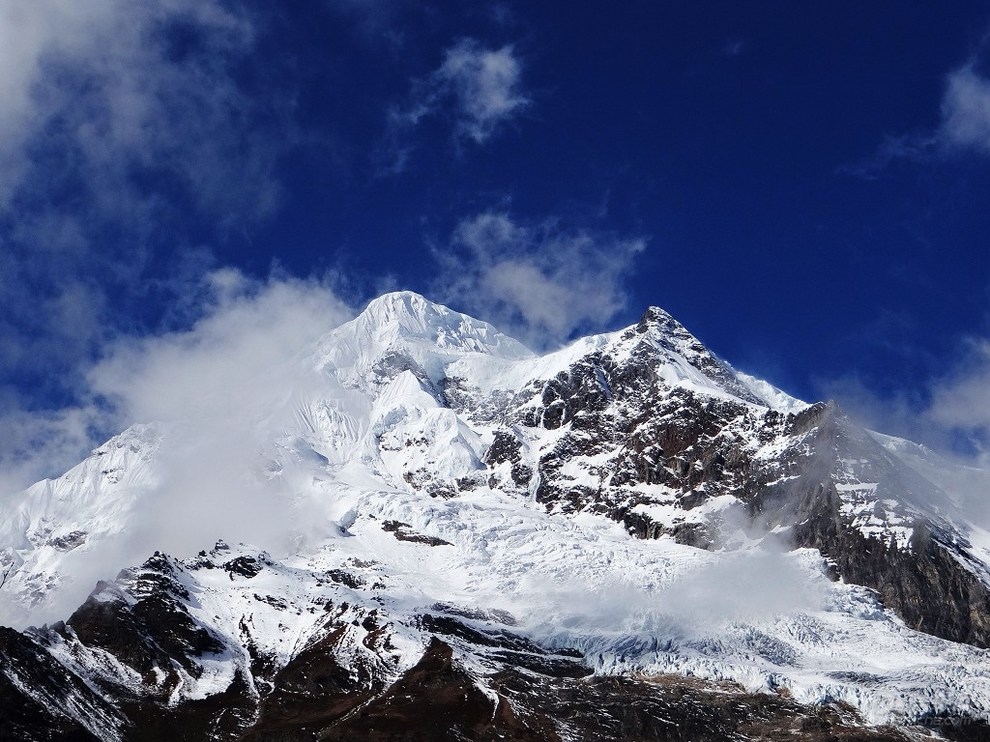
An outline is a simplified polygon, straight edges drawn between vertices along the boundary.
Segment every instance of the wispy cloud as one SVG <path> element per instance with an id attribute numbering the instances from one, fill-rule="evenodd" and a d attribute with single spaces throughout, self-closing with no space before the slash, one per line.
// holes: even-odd
<path id="1" fill-rule="evenodd" d="M 982 457 L 990 464 L 990 339 L 983 337 L 969 337 L 960 341 L 956 353 L 950 358 L 942 359 L 942 371 L 912 389 L 902 389 L 886 394 L 877 392 L 875 384 L 852 374 L 820 382 L 819 387 L 824 396 L 833 397 L 868 425 L 882 432 L 909 438 L 948 452 L 954 449 L 967 450 L 976 458 Z M 875 322 L 870 329 L 876 336 L 872 343 L 877 346 L 888 345 L 890 351 L 898 351 L 903 362 L 911 363 L 925 352 L 889 339 L 896 336 L 895 319 Z"/>
<path id="2" fill-rule="evenodd" d="M 0 400 L 7 409 L 2 417 L 3 441 L 0 447 L 0 497 L 19 491 L 41 478 L 63 472 L 80 460 L 85 453 L 93 447 L 95 431 L 104 421 L 103 414 L 97 406 L 73 406 L 55 410 L 24 410 L 17 400 Z"/>
<path id="3" fill-rule="evenodd" d="M 70 404 L 50 409 L 30 409 L 19 405 L 19 400 L 0 397 L 6 408 L 3 418 L 3 444 L 0 448 L 0 495 L 15 491 L 42 477 L 57 475 L 79 460 L 86 449 L 135 422 L 180 423 L 190 428 L 186 438 L 198 440 L 209 451 L 212 439 L 243 442 L 250 436 L 252 414 L 292 388 L 291 377 L 300 376 L 297 354 L 352 313 L 326 281 L 274 276 L 260 282 L 230 268 L 211 271 L 189 290 L 184 311 L 192 318 L 187 329 L 141 336 L 120 334 L 105 341 L 96 360 L 77 370 L 81 377 Z"/>
<path id="4" fill-rule="evenodd" d="M 63 0 L 44 0 L 27 4 L 9 0 L 0 4 L 0 65 L 6 71 L 0 92 L 5 102 L 0 118 L 3 160 L 0 188 L 4 204 L 42 201 L 64 208 L 57 197 L 71 195 L 103 213 L 144 215 L 153 194 L 152 180 L 162 188 L 162 178 L 174 179 L 167 186 L 180 191 L 197 207 L 215 213 L 251 213 L 271 206 L 273 194 L 265 191 L 273 152 L 259 132 L 249 131 L 242 125 L 246 117 L 258 116 L 257 104 L 235 80 L 234 67 L 248 60 L 256 40 L 254 21 L 215 1 L 173 0 L 167 3 L 131 3 L 120 0 L 98 0 L 81 4 Z M 236 168 L 242 177 L 229 177 Z"/>
<path id="5" fill-rule="evenodd" d="M 447 50 L 444 62 L 427 83 L 427 98 L 435 102 L 451 96 L 456 104 L 456 122 L 458 134 L 480 143 L 486 141 L 498 128 L 514 118 L 530 104 L 530 99 L 521 93 L 521 64 L 512 46 L 504 46 L 498 49 L 486 49 L 473 40 L 466 39 Z"/>
<path id="6" fill-rule="evenodd" d="M 795 555 L 777 551 L 767 547 L 745 552 L 724 553 L 718 557 L 696 562 L 678 577 L 662 586 L 629 582 L 621 575 L 601 586 L 588 585 L 587 580 L 561 580 L 557 575 L 552 581 L 539 574 L 527 575 L 521 582 L 512 612 L 525 618 L 531 632 L 549 644 L 577 645 L 585 648 L 613 641 L 620 636 L 627 640 L 640 636 L 648 648 L 652 638 L 659 635 L 678 641 L 693 641 L 735 625 L 779 619 L 821 609 L 828 601 L 828 584 L 824 575 L 815 573 Z M 633 652 L 635 643 L 625 645 Z"/>
<path id="7" fill-rule="evenodd" d="M 734 38 L 725 43 L 720 50 L 721 57 L 722 56 L 733 58 L 740 56 L 747 48 L 747 42 L 739 38 Z"/>
<path id="8" fill-rule="evenodd" d="M 162 476 L 142 506 L 151 516 L 143 521 L 144 537 L 135 546 L 146 551 L 148 542 L 178 554 L 191 553 L 219 536 L 282 548 L 302 524 L 295 518 L 283 482 L 270 482 L 262 468 L 274 455 L 272 435 L 293 428 L 297 401 L 319 385 L 323 378 L 300 358 L 322 336 L 354 314 L 325 282 L 278 277 L 256 282 L 229 268 L 209 275 L 208 300 L 200 318 L 187 330 L 139 339 L 120 339 L 87 377 L 94 396 L 108 400 L 119 428 L 134 422 L 156 421 L 167 432 L 157 455 L 162 463 Z"/>
<path id="9" fill-rule="evenodd" d="M 968 153 L 990 155 L 990 78 L 981 73 L 981 61 L 987 52 L 985 43 L 967 62 L 947 75 L 943 94 L 940 104 L 940 118 L 938 126 L 933 129 L 885 137 L 875 153 L 866 160 L 841 166 L 838 172 L 868 179 L 877 179 L 890 166 L 898 162 L 924 162 L 939 158 L 949 158 Z"/>
<path id="10" fill-rule="evenodd" d="M 875 152 L 869 157 L 863 160 L 842 164 L 835 170 L 838 174 L 852 176 L 866 180 L 876 180 L 881 178 L 889 167 L 899 162 L 923 162 L 930 159 L 937 150 L 938 142 L 936 137 L 930 134 L 909 134 L 885 137 Z"/>
<path id="11" fill-rule="evenodd" d="M 263 377 L 277 367 L 298 364 L 297 354 L 348 317 L 351 312 L 323 281 L 273 277 L 263 281 L 251 279 L 235 269 L 227 268 L 208 273 L 200 316 L 190 329 L 139 338 L 123 337 L 110 344 L 103 359 L 88 372 L 87 378 L 93 392 L 112 401 L 124 424 L 154 420 L 192 422 L 207 419 L 226 419 L 253 404 L 265 405 L 260 397 L 286 395 L 286 388 Z"/>
<path id="12" fill-rule="evenodd" d="M 354 25 L 356 31 L 364 41 L 376 44 L 382 44 L 394 51 L 401 49 L 407 40 L 404 30 L 408 25 L 403 23 L 405 14 L 420 7 L 417 3 L 404 0 L 324 0 L 323 4 L 326 8 Z"/>
<path id="13" fill-rule="evenodd" d="M 428 76 L 413 81 L 410 99 L 405 105 L 392 109 L 390 115 L 387 150 L 392 160 L 386 171 L 398 172 L 404 169 L 412 146 L 408 141 L 411 131 L 427 119 L 438 118 L 450 121 L 455 143 L 471 142 L 482 145 L 516 119 L 533 103 L 525 92 L 522 79 L 523 65 L 513 46 L 488 47 L 473 39 L 467 38 L 459 41 L 445 51 L 442 64 Z"/>
<path id="14" fill-rule="evenodd" d="M 463 220 L 456 228 L 447 247 L 435 251 L 442 272 L 434 289 L 436 293 L 491 320 L 528 341 L 540 344 L 566 340 L 579 330 L 591 328 L 599 329 L 625 307 L 626 299 L 623 283 L 646 244 L 642 238 L 621 238 L 611 233 L 580 229 L 567 230 L 554 220 L 532 223 L 520 222 L 504 211 L 486 211 Z"/>

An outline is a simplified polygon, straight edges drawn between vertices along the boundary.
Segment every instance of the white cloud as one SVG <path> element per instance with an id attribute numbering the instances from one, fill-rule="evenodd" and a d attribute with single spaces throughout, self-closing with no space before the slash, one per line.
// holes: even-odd
<path id="1" fill-rule="evenodd" d="M 298 365 L 296 355 L 351 314 L 344 303 L 323 283 L 286 278 L 257 282 L 232 269 L 221 269 L 208 275 L 210 305 L 189 330 L 144 338 L 122 338 L 111 345 L 106 357 L 87 374 L 92 391 L 113 400 L 125 422 L 150 421 L 201 423 L 237 424 L 255 412 L 250 406 L 268 407 L 265 397 L 286 395 L 286 388 L 278 383 L 283 376 Z"/>
<path id="2" fill-rule="evenodd" d="M 536 344 L 565 340 L 579 330 L 590 327 L 599 328 L 625 307 L 626 299 L 622 284 L 631 269 L 635 257 L 646 248 L 643 239 L 623 239 L 611 234 L 580 230 L 564 231 L 552 219 L 536 224 L 520 224 L 505 212 L 485 211 L 461 222 L 454 232 L 449 248 L 437 252 L 441 273 L 434 290 L 448 301 L 453 301 Z"/>
<path id="3" fill-rule="evenodd" d="M 411 26 L 405 22 L 404 14 L 411 9 L 416 9 L 418 5 L 408 0 L 326 0 L 325 7 L 353 23 L 360 37 L 367 42 L 381 44 L 394 51 L 398 51 L 406 44 L 407 38 L 406 30 Z"/>
<path id="4" fill-rule="evenodd" d="M 966 372 L 936 382 L 932 392 L 931 404 L 921 418 L 922 429 L 930 435 L 933 430 L 947 442 L 941 453 L 942 462 L 932 479 L 951 493 L 956 503 L 971 522 L 985 529 L 990 529 L 990 341 L 983 341 L 979 350 L 979 365 L 968 368 Z"/>
<path id="5" fill-rule="evenodd" d="M 949 74 L 941 108 L 942 120 L 938 135 L 940 143 L 951 149 L 975 150 L 984 154 L 990 154 L 990 79 L 979 76 L 972 62 Z"/>
<path id="6" fill-rule="evenodd" d="M 190 426 L 186 441 L 200 441 L 199 451 L 210 460 L 229 461 L 236 450 L 253 451 L 251 416 L 291 389 L 298 366 L 296 354 L 349 316 L 350 310 L 324 282 L 283 278 L 255 281 L 232 269 L 209 272 L 202 283 L 190 289 L 185 313 L 198 317 L 187 330 L 142 337 L 121 335 L 104 341 L 101 360 L 89 366 L 75 392 L 77 403 L 53 410 L 26 409 L 12 393 L 0 390 L 3 438 L 0 442 L 0 495 L 16 491 L 44 476 L 55 476 L 79 461 L 88 449 L 132 423 L 153 421 Z M 220 455 L 221 441 L 228 453 Z"/>
<path id="7" fill-rule="evenodd" d="M 878 431 L 922 443 L 937 454 L 932 460 L 907 458 L 907 462 L 951 494 L 954 500 L 971 521 L 990 529 L 990 338 L 971 338 L 965 342 L 959 355 L 949 363 L 946 372 L 911 390 L 901 390 L 895 394 L 882 395 L 856 377 L 848 376 L 823 384 L 824 390 L 863 425 Z"/>
<path id="8" fill-rule="evenodd" d="M 892 395 L 879 395 L 864 381 L 850 374 L 821 384 L 823 393 L 836 399 L 866 425 L 882 432 L 912 439 L 948 453 L 963 444 L 979 457 L 990 455 L 990 338 L 969 338 L 963 343 L 958 355 L 946 363 L 944 372 L 913 389 L 903 389 Z"/>
<path id="9" fill-rule="evenodd" d="M 255 282 L 228 268 L 210 275 L 212 302 L 205 315 L 188 330 L 155 337 L 117 341 L 106 358 L 87 375 L 94 394 L 111 399 L 119 427 L 134 422 L 156 421 L 169 429 L 159 454 L 164 474 L 158 488 L 141 507 L 155 514 L 145 520 L 149 541 L 177 553 L 188 553 L 212 542 L 218 536 L 264 544 L 271 548 L 290 535 L 292 515 L 276 510 L 288 507 L 265 482 L 258 466 L 271 443 L 270 432 L 290 427 L 295 411 L 291 401 L 320 380 L 302 362 L 302 355 L 322 336 L 352 316 L 351 310 L 322 282 L 285 279 Z"/>
<path id="10" fill-rule="evenodd" d="M 486 48 L 474 39 L 463 39 L 445 51 L 442 65 L 425 78 L 414 81 L 410 105 L 391 112 L 390 149 L 393 161 L 386 169 L 391 174 L 404 169 L 411 148 L 402 142 L 404 132 L 428 118 L 442 116 L 452 120 L 456 140 L 483 144 L 531 105 L 531 100 L 522 89 L 522 64 L 511 44 L 496 48 Z"/>
<path id="11" fill-rule="evenodd" d="M 301 356 L 323 335 L 354 314 L 324 282 L 284 278 L 253 281 L 231 268 L 210 273 L 201 291 L 200 317 L 189 329 L 141 338 L 119 338 L 106 346 L 106 356 L 88 371 L 87 404 L 53 413 L 24 412 L 7 418 L 2 432 L 20 440 L 17 460 L 0 458 L 0 496 L 16 493 L 34 479 L 32 475 L 59 462 L 66 468 L 83 457 L 81 450 L 136 422 L 155 422 L 164 435 L 157 452 L 157 478 L 138 503 L 140 517 L 129 523 L 126 533 L 93 544 L 84 561 L 68 565 L 68 579 L 42 618 L 47 621 L 68 613 L 84 599 L 94 581 L 115 573 L 123 565 L 141 563 L 154 548 L 186 557 L 222 538 L 253 543 L 275 551 L 290 547 L 312 527 L 311 515 L 281 480 L 269 483 L 262 468 L 272 454 L 272 435 L 289 428 L 295 413 L 294 400 L 321 380 L 315 369 L 307 369 Z"/>
<path id="12" fill-rule="evenodd" d="M 6 408 L 2 420 L 2 441 L 0 445 L 0 497 L 23 489 L 33 482 L 66 470 L 79 461 L 83 454 L 93 447 L 94 427 L 100 423 L 103 415 L 99 409 L 86 406 L 52 410 L 35 411 L 22 409 L 16 400 L 1 399 L 0 408 Z"/>
<path id="13" fill-rule="evenodd" d="M 795 556 L 767 549 L 725 554 L 693 565 L 680 576 L 661 586 L 626 582 L 621 575 L 603 587 L 557 579 L 551 582 L 541 575 L 530 575 L 519 585 L 520 603 L 511 607 L 514 614 L 531 617 L 533 634 L 550 644 L 569 644 L 589 648 L 589 644 L 614 641 L 615 637 L 643 637 L 645 647 L 658 635 L 677 641 L 699 639 L 735 624 L 764 621 L 820 610 L 827 600 L 827 578 L 812 571 Z"/>
<path id="14" fill-rule="evenodd" d="M 442 94 L 449 91 L 456 99 L 458 106 L 457 126 L 460 134 L 481 143 L 488 139 L 498 126 L 514 117 L 529 104 L 529 99 L 520 92 L 521 65 L 510 45 L 494 50 L 484 49 L 472 40 L 463 40 L 447 51 L 444 63 L 433 75 L 434 88 Z"/>

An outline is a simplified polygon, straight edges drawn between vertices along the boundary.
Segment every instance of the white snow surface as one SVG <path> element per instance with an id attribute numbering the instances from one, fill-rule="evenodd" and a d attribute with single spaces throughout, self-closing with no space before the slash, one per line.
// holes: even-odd
<path id="1" fill-rule="evenodd" d="M 203 659 L 202 677 L 184 676 L 173 699 L 201 698 L 224 689 L 248 658 L 238 641 L 247 636 L 283 664 L 318 636 L 327 600 L 377 612 L 393 631 L 395 652 L 384 673 L 394 677 L 414 664 L 428 639 L 413 618 L 442 604 L 512 629 L 550 648 L 577 647 L 597 673 L 672 673 L 737 682 L 754 691 L 788 689 L 798 702 L 846 701 L 873 723 L 908 722 L 930 712 L 990 715 L 989 652 L 909 630 L 864 588 L 829 581 L 821 554 L 812 550 L 782 551 L 773 535 L 738 533 L 718 551 L 697 550 L 669 539 L 633 539 L 620 524 L 591 513 L 549 513 L 525 491 L 502 487 L 481 462 L 496 427 L 482 414 L 459 414 L 442 402 L 443 379 L 458 378 L 480 398 L 490 400 L 552 377 L 592 351 L 631 352 L 632 340 L 620 332 L 589 337 L 540 357 L 489 325 L 404 291 L 378 298 L 359 317 L 331 331 L 302 362 L 314 377 L 306 392 L 292 395 L 292 423 L 266 432 L 270 445 L 258 452 L 259 467 L 249 474 L 267 488 L 285 516 L 284 540 L 230 547 L 230 557 L 252 555 L 265 565 L 253 579 L 231 577 L 225 570 L 199 568 L 193 553 L 176 553 L 179 578 L 196 598 L 189 608 L 195 619 L 230 641 L 226 652 Z M 66 618 L 51 612 L 66 589 L 86 587 L 149 555 L 120 547 L 138 527 L 160 479 L 156 453 L 168 431 L 143 423 L 108 441 L 72 471 L 0 501 L 0 573 L 12 568 L 0 595 L 0 622 L 20 626 Z M 709 377 L 692 363 L 690 345 L 679 335 L 658 374 L 670 387 L 743 402 L 756 411 L 794 412 L 807 406 L 758 379 L 736 373 L 734 387 Z M 861 507 L 866 520 L 876 511 L 873 491 L 851 463 L 848 481 L 837 483 L 850 508 Z M 106 657 L 79 657 L 79 646 L 66 644 L 53 650 L 68 665 L 127 675 Z M 531 461 L 560 437 L 560 431 L 526 430 L 524 457 Z M 382 525 L 399 521 L 411 532 L 449 542 L 438 546 L 399 540 Z M 730 515 L 739 503 L 717 497 L 682 516 Z M 364 584 L 355 589 L 324 578 L 334 568 L 354 573 Z M 135 558 L 93 576 L 86 565 L 124 554 Z M 431 496 L 430 485 L 470 480 L 454 497 Z M 967 530 L 980 554 L 990 558 L 990 535 L 974 527 Z M 461 660 L 481 677 L 486 669 L 484 657 L 461 648 Z M 669 498 L 657 485 L 654 504 L 640 506 L 661 518 Z M 883 522 L 888 538 L 908 539 L 899 522 Z M 350 646 L 360 654 L 363 628 L 356 626 Z M 778 453 L 754 440 L 750 445 L 769 458 Z M 216 538 L 231 539 L 222 520 L 216 523 Z M 763 403 L 737 397 L 742 388 Z M 591 475 L 575 466 L 575 480 Z"/>

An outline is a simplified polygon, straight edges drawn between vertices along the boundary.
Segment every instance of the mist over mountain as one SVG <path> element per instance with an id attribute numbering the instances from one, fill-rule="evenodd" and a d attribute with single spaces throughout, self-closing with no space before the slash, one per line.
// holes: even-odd
<path id="1" fill-rule="evenodd" d="M 0 623 L 1 739 L 627 739 L 921 739 L 979 739 L 990 732 L 990 535 L 969 505 L 970 485 L 983 474 L 917 444 L 864 429 L 833 402 L 802 402 L 716 356 L 667 311 L 650 306 L 635 324 L 539 354 L 489 324 L 407 291 L 383 294 L 351 319 L 344 306 L 306 288 L 230 305 L 189 332 L 121 347 L 91 377 L 134 422 L 64 474 L 5 496 L 0 504 Z"/>

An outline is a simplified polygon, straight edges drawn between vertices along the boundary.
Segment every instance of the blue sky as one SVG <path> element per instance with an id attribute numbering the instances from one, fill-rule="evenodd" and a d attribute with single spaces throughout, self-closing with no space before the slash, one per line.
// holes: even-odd
<path id="1" fill-rule="evenodd" d="M 298 324 L 300 307 L 312 311 L 316 330 L 386 289 L 409 288 L 495 323 L 534 346 L 549 347 L 580 334 L 631 324 L 649 304 L 662 305 L 727 360 L 805 399 L 832 397 L 873 425 L 977 456 L 985 450 L 990 400 L 990 3 L 717 2 L 529 3 L 195 0 L 137 3 L 126 0 L 0 0 L 0 469 L 0 487 L 53 472 L 143 409 L 115 398 L 108 368 L 162 343 L 191 343 L 224 312 L 291 296 L 284 317 Z"/>

